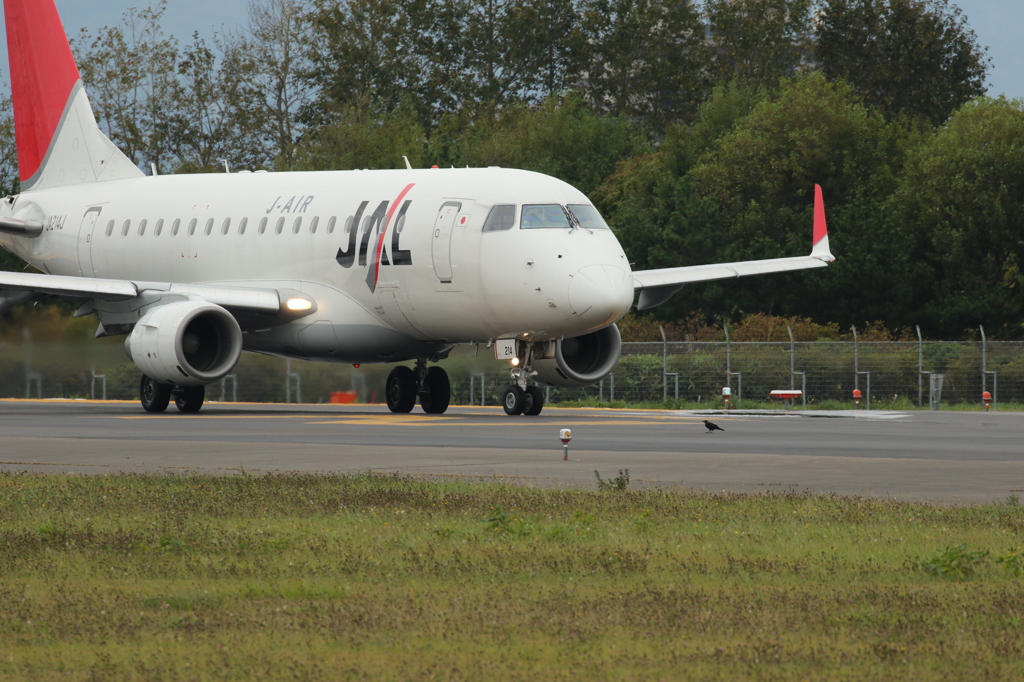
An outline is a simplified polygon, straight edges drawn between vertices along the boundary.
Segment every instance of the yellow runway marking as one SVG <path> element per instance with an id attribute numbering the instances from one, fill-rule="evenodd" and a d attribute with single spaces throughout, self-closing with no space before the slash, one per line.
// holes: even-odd
<path id="1" fill-rule="evenodd" d="M 315 425 L 343 424 L 350 425 L 374 425 L 418 426 L 438 424 L 442 422 L 460 421 L 464 417 L 456 416 L 447 417 L 425 416 L 366 415 L 354 415 L 352 416 L 340 416 L 332 418 L 318 418 L 314 421 L 307 421 L 306 424 Z"/>
<path id="2" fill-rule="evenodd" d="M 463 422 L 467 426 L 535 425 L 538 421 L 530 419 L 520 419 L 504 416 L 480 415 L 452 415 L 444 416 L 424 415 L 360 414 L 347 415 L 343 413 L 318 415 L 306 413 L 300 414 L 237 415 L 207 414 L 196 415 L 201 420 L 246 420 L 301 419 L 312 425 L 322 424 L 422 426 L 448 422 Z M 701 423 L 702 417 L 661 416 L 657 415 L 629 418 L 599 419 L 595 417 L 567 416 L 557 424 L 568 426 L 616 426 L 686 424 Z M 175 419 L 175 414 L 163 414 L 83 416 L 80 419 L 115 419 L 126 420 Z M 715 417 L 716 421 L 727 423 L 756 420 L 733 417 Z M 487 421 L 472 420 L 473 416 Z"/>

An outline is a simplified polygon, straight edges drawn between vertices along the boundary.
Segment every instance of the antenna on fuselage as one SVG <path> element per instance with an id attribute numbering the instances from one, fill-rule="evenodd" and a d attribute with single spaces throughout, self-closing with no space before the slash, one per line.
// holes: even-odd
<path id="1" fill-rule="evenodd" d="M 221 159 L 224 165 L 225 171 L 226 173 L 230 173 L 229 165 L 227 159 Z"/>
<path id="2" fill-rule="evenodd" d="M 158 175 L 157 166 L 155 162 L 151 162 L 151 172 L 152 176 L 156 176 Z"/>
<path id="3" fill-rule="evenodd" d="M 412 170 L 412 167 L 407 156 L 403 155 L 402 157 L 408 170 Z"/>

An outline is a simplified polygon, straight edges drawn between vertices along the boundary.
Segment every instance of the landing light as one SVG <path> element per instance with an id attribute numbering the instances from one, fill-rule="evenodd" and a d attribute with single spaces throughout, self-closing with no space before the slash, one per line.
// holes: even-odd
<path id="1" fill-rule="evenodd" d="M 292 298 L 287 301 L 286 306 L 287 309 L 293 311 L 305 311 L 311 309 L 312 305 L 312 302 L 306 299 L 300 298 Z"/>
<path id="2" fill-rule="evenodd" d="M 517 357 L 511 359 L 511 365 L 515 367 L 519 366 L 520 362 L 519 358 Z"/>

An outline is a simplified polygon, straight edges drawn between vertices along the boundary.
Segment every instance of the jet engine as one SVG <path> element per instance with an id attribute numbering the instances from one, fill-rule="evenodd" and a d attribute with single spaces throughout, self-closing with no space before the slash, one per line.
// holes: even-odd
<path id="1" fill-rule="evenodd" d="M 160 382 L 182 386 L 200 386 L 219 380 L 229 373 L 237 363 L 242 349 L 242 333 L 234 317 L 225 308 L 203 301 L 189 300 L 160 305 L 147 312 L 138 322 L 125 342 L 125 350 L 131 360 L 148 376 Z"/>
<path id="2" fill-rule="evenodd" d="M 563 388 L 580 387 L 596 383 L 612 372 L 621 355 L 621 337 L 616 324 L 585 335 L 560 340 L 554 343 L 554 353 L 549 357 L 532 359 L 532 367 L 537 373 L 533 378 L 538 384 Z"/>

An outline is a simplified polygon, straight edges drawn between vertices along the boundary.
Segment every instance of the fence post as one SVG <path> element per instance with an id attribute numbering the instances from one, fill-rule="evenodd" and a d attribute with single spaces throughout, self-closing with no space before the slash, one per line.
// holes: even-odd
<path id="1" fill-rule="evenodd" d="M 658 326 L 659 327 L 663 343 L 663 401 L 667 399 L 667 341 L 664 329 L 664 324 Z"/>
<path id="2" fill-rule="evenodd" d="M 291 380 L 295 379 L 295 387 L 296 403 L 301 403 L 301 375 L 291 371 L 291 359 L 289 358 L 286 362 L 286 403 L 291 403 L 292 387 Z"/>
<path id="3" fill-rule="evenodd" d="M 794 378 L 796 373 L 795 370 L 795 344 L 791 326 L 787 324 L 787 329 L 791 345 L 790 351 L 791 371 L 791 390 L 795 390 L 795 383 Z"/>
<path id="4" fill-rule="evenodd" d="M 723 322 L 723 329 L 726 337 L 727 353 L 726 385 L 731 388 L 731 378 L 734 374 L 731 370 L 731 339 L 727 324 Z"/>
<path id="5" fill-rule="evenodd" d="M 926 373 L 923 370 L 923 341 L 919 326 L 915 324 L 919 343 L 919 365 L 918 369 L 919 391 L 919 395 L 918 406 L 920 410 L 923 406 L 923 377 Z"/>
<path id="6" fill-rule="evenodd" d="M 994 409 L 997 409 L 997 372 L 987 370 L 987 341 L 983 326 L 979 324 L 982 340 L 982 393 L 984 394 L 987 388 L 987 375 L 991 374 L 993 378 L 992 404 Z"/>
<path id="7" fill-rule="evenodd" d="M 227 374 L 221 381 L 221 392 L 220 401 L 225 402 L 226 398 L 228 381 L 230 380 L 232 385 L 232 402 L 237 402 L 237 374 Z"/>
<path id="8" fill-rule="evenodd" d="M 859 350 L 858 339 L 855 326 L 851 326 L 851 330 L 853 334 L 854 344 L 854 359 L 855 381 L 855 390 L 859 388 L 859 378 L 860 374 L 859 367 Z"/>
<path id="9" fill-rule="evenodd" d="M 858 376 L 861 375 L 866 375 L 866 405 L 865 409 L 870 411 L 871 387 L 871 371 L 865 371 L 863 372 L 857 372 Z"/>
<path id="10" fill-rule="evenodd" d="M 107 380 L 105 374 L 99 375 L 95 373 L 95 364 L 91 369 L 91 399 L 95 401 L 95 384 L 97 379 L 102 379 L 102 400 L 107 401 Z"/>

